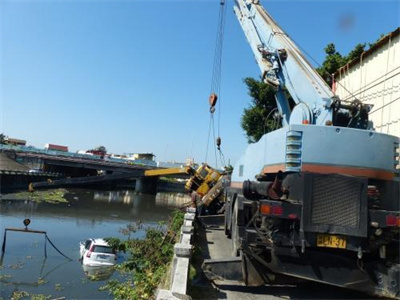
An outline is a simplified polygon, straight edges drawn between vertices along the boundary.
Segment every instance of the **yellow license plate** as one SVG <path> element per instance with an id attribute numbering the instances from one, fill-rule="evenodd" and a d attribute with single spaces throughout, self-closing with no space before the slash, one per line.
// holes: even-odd
<path id="1" fill-rule="evenodd" d="M 317 237 L 317 247 L 326 247 L 333 248 L 346 249 L 346 238 L 341 236 L 324 234 L 318 234 Z"/>

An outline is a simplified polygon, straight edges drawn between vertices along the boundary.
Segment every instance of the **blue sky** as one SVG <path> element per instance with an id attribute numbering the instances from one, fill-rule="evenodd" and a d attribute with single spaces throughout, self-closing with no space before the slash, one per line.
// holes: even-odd
<path id="1" fill-rule="evenodd" d="M 153 152 L 157 160 L 184 161 L 191 153 L 198 163 L 205 161 L 209 118 L 208 106 L 219 4 L 218 0 L 183 1 L 155 0 L 95 1 L 91 0 L 41 1 L 0 0 L 1 52 L 1 132 L 12 137 L 24 139 L 31 145 L 42 147 L 47 143 L 66 145 L 73 151 L 104 145 L 111 153 L 140 152 Z M 261 2 L 288 34 L 318 62 L 322 62 L 325 55 L 323 49 L 330 42 L 335 43 L 339 52 L 346 55 L 357 43 L 373 42 L 382 34 L 392 31 L 400 25 L 400 1 L 302 1 L 266 0 Z M 246 77 L 259 77 L 259 71 L 244 35 L 232 11 L 233 1 L 228 1 L 222 68 L 220 131 L 225 158 L 233 164 L 247 147 L 246 139 L 240 125 L 240 116 L 250 100 L 242 80 Z M 215 165 L 214 154 L 210 151 L 208 155 L 209 164 Z"/>

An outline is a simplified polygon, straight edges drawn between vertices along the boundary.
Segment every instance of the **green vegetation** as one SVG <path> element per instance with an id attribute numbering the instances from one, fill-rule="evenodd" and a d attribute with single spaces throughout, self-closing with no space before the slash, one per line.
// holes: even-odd
<path id="1" fill-rule="evenodd" d="M 274 118 L 273 110 L 277 107 L 275 97 L 275 89 L 269 85 L 261 81 L 249 77 L 244 79 L 244 82 L 248 89 L 248 94 L 251 98 L 251 103 L 248 108 L 245 108 L 241 119 L 241 125 L 247 137 L 248 143 L 255 143 L 266 133 L 281 127 L 280 122 Z M 287 93 L 287 98 L 291 101 L 290 95 Z"/>
<path id="2" fill-rule="evenodd" d="M 349 52 L 347 56 L 341 55 L 336 49 L 335 45 L 332 43 L 328 44 L 324 49 L 326 56 L 324 61 L 321 67 L 317 68 L 317 71 L 326 82 L 330 86 L 332 86 L 332 75 L 339 69 L 348 63 L 355 59 L 359 59 L 363 52 L 375 46 L 384 36 L 382 33 L 381 35 L 376 41 L 372 43 L 368 43 L 368 49 L 366 49 L 367 45 L 366 43 L 360 43 L 355 46 L 354 49 Z"/>
<path id="3" fill-rule="evenodd" d="M 177 241 L 179 231 L 183 223 L 184 212 L 178 211 L 174 211 L 168 226 L 160 222 L 156 227 L 150 227 L 144 228 L 142 223 L 135 224 L 137 226 L 128 225 L 126 229 L 120 231 L 129 237 L 125 240 L 121 240 L 117 238 L 105 238 L 113 247 L 129 253 L 129 258 L 123 263 L 116 266 L 117 270 L 127 274 L 127 279 L 123 282 L 115 280 L 111 280 L 100 290 L 107 290 L 117 299 L 151 299 L 154 295 L 155 291 L 159 285 L 164 283 L 168 273 L 169 265 L 172 259 L 174 250 L 174 245 Z M 145 229 L 146 234 L 144 239 L 131 239 L 130 235 L 138 230 L 142 230 Z"/>
<path id="4" fill-rule="evenodd" d="M 6 136 L 2 133 L 0 135 L 0 144 L 5 144 L 5 140 Z"/>
<path id="5" fill-rule="evenodd" d="M 44 202 L 56 204 L 59 203 L 65 203 L 69 202 L 63 197 L 67 193 L 67 189 L 55 189 L 53 190 L 48 190 L 29 192 L 21 192 L 4 195 L 3 194 L 2 200 L 29 200 L 37 202 Z"/>
<path id="6" fill-rule="evenodd" d="M 365 50 L 366 44 L 357 44 L 353 50 L 349 52 L 348 56 L 342 56 L 336 49 L 335 44 L 331 43 L 326 46 L 324 50 L 326 54 L 325 60 L 320 68 L 317 68 L 317 71 L 326 82 L 330 86 L 332 86 L 332 75 L 340 68 L 345 65 L 349 62 L 360 57 Z"/>
<path id="7" fill-rule="evenodd" d="M 51 295 L 36 294 L 32 294 L 25 291 L 14 291 L 11 297 L 11 299 L 15 300 L 24 299 L 39 300 L 45 300 L 53 298 L 51 296 Z"/>

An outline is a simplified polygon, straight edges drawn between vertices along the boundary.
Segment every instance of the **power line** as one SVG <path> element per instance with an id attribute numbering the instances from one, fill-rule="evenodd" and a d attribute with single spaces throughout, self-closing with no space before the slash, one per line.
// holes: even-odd
<path id="1" fill-rule="evenodd" d="M 395 74 L 373 85 L 361 90 L 361 89 L 353 94 L 353 95 L 357 95 L 362 93 L 388 80 L 400 74 L 400 72 L 399 72 Z M 390 72 L 383 75 L 377 79 L 368 84 L 370 84 L 377 81 L 378 80 L 390 73 Z M 344 97 L 344 101 L 349 98 L 350 97 L 346 97 L 345 99 Z"/>
<path id="2" fill-rule="evenodd" d="M 376 109 L 369 113 L 369 115 L 370 115 L 376 112 L 377 111 L 378 111 L 391 104 L 399 100 L 400 100 L 400 97 L 397 98 L 391 101 Z"/>

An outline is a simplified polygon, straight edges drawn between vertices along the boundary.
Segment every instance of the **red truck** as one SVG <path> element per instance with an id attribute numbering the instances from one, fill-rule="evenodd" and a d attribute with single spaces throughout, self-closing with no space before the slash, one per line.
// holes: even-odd
<path id="1" fill-rule="evenodd" d="M 57 145 L 55 144 L 49 144 L 49 143 L 45 145 L 45 149 L 50 150 L 55 150 L 59 151 L 68 152 L 68 146 Z"/>

